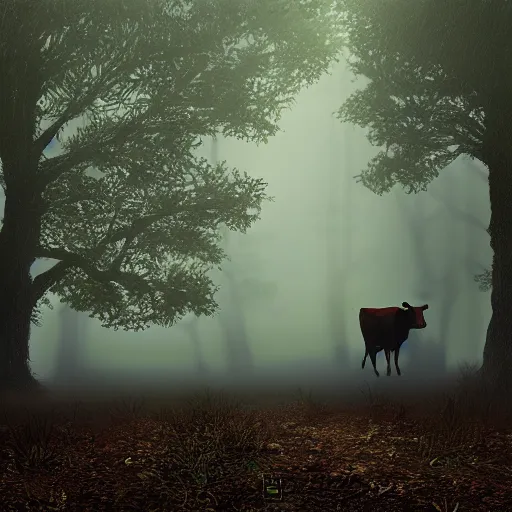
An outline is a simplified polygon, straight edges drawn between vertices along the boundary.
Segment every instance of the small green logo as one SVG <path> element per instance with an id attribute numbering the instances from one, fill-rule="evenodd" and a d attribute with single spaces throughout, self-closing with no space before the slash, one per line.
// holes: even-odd
<path id="1" fill-rule="evenodd" d="M 281 500 L 283 496 L 282 487 L 282 482 L 281 478 L 274 475 L 262 475 L 263 489 L 263 498 L 267 500 Z"/>

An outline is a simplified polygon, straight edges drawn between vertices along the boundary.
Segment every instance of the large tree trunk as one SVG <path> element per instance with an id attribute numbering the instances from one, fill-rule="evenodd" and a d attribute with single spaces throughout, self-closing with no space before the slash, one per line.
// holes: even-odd
<path id="1" fill-rule="evenodd" d="M 25 192 L 19 189 L 14 191 L 7 189 L 3 224 L 0 236 L 0 387 L 26 388 L 34 385 L 35 381 L 31 374 L 28 363 L 29 359 L 29 345 L 32 310 L 34 305 L 32 298 L 32 280 L 30 271 L 39 237 L 39 224 L 37 220 L 39 215 L 40 198 L 28 195 L 26 187 Z"/>
<path id="2" fill-rule="evenodd" d="M 41 95 L 42 80 L 40 75 L 41 63 L 40 43 L 38 38 L 20 37 L 23 33 L 15 30 L 5 34 L 8 40 L 2 53 L 2 69 L 8 69 L 0 76 L 0 156 L 2 163 L 2 176 L 5 183 L 5 199 L 3 223 L 0 233 L 0 386 L 26 387 L 35 384 L 28 365 L 31 318 L 34 303 L 32 299 L 32 282 L 30 270 L 39 240 L 43 201 L 41 191 L 36 189 L 35 179 L 39 156 L 33 145 L 37 116 L 37 102 Z M 20 9 L 8 9 L 6 26 L 20 19 Z M 23 10 L 24 6 L 13 4 Z"/>
<path id="3" fill-rule="evenodd" d="M 506 392 L 512 390 L 512 128 L 510 122 L 512 118 L 512 107 L 509 103 L 507 90 L 501 95 L 494 94 L 495 101 L 486 113 L 486 133 L 483 146 L 483 158 L 489 169 L 489 188 L 491 208 L 491 216 L 489 229 L 493 251 L 492 286 L 491 298 L 492 314 L 488 329 L 481 371 L 482 375 L 493 390 Z"/>

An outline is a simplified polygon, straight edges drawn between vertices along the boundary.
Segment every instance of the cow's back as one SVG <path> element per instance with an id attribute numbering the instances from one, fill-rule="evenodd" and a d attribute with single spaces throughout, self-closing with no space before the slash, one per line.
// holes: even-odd
<path id="1" fill-rule="evenodd" d="M 395 307 L 390 307 L 386 308 L 361 308 L 359 316 L 360 324 L 362 335 L 366 342 L 393 345 L 394 341 L 396 318 L 397 312 L 399 308 Z"/>

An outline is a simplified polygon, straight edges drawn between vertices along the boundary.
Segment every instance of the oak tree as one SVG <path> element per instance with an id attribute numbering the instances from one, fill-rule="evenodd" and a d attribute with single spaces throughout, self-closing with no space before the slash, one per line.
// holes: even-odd
<path id="1" fill-rule="evenodd" d="M 244 232 L 256 220 L 265 197 L 265 182 L 223 164 L 214 166 L 196 155 L 202 138 L 219 134 L 262 143 L 277 132 L 281 112 L 292 104 L 294 96 L 324 73 L 340 48 L 339 16 L 322 0 L 79 0 L 67 2 L 57 0 L 2 0 L 0 7 L 0 180 L 6 197 L 0 237 L 0 383 L 33 383 L 28 364 L 29 323 L 35 308 L 51 291 L 76 310 L 85 311 L 108 327 L 138 330 L 153 324 L 169 326 L 188 312 L 209 315 L 215 311 L 215 286 L 207 273 L 225 257 L 219 242 L 219 227 Z M 53 260 L 53 267 L 32 279 L 29 270 L 38 257 Z M 62 151 L 49 158 L 43 151 L 57 137 Z"/>
<path id="2" fill-rule="evenodd" d="M 512 2 L 492 0 L 475 0 L 471 2 L 447 2 L 440 0 L 340 0 L 339 7 L 344 17 L 346 41 L 352 70 L 369 81 L 366 87 L 352 95 L 339 111 L 340 118 L 367 128 L 369 142 L 383 148 L 360 175 L 361 183 L 378 194 L 386 193 L 397 183 L 410 193 L 422 191 L 452 161 L 463 154 L 479 160 L 488 167 L 491 216 L 489 230 L 491 246 L 494 252 L 492 271 L 492 315 L 487 334 L 481 373 L 497 390 L 512 383 L 512 203 L 512 97 L 512 39 L 508 36 L 512 20 Z"/>

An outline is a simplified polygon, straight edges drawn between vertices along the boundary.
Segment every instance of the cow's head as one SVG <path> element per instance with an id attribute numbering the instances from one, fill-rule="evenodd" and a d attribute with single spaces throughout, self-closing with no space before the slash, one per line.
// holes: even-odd
<path id="1" fill-rule="evenodd" d="M 415 329 L 422 329 L 426 327 L 426 323 L 423 312 L 425 310 L 429 308 L 427 304 L 417 307 L 412 306 L 406 302 L 403 302 L 402 305 L 408 316 L 409 323 L 409 327 Z"/>

